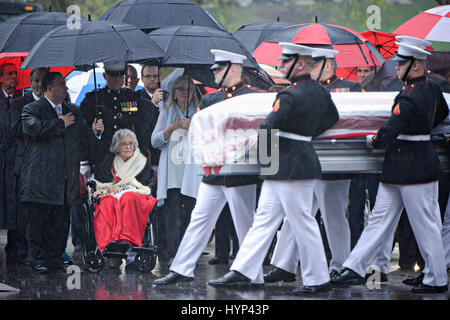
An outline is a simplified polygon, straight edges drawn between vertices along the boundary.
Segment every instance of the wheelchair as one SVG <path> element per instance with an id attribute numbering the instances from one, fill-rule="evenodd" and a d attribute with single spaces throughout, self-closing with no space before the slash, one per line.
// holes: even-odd
<path id="1" fill-rule="evenodd" d="M 91 180 L 87 184 L 91 190 L 88 201 L 83 201 L 81 204 L 80 216 L 81 224 L 81 254 L 82 260 L 85 270 L 93 273 L 97 273 L 101 271 L 105 264 L 105 258 L 110 258 L 127 259 L 127 253 L 109 252 L 105 252 L 101 253 L 98 247 L 95 239 L 94 226 L 94 219 L 95 209 L 94 205 L 99 203 L 99 198 L 94 198 L 93 194 L 96 188 L 95 181 Z M 139 271 L 147 273 L 152 271 L 156 265 L 158 250 L 155 237 L 157 224 L 153 221 L 155 207 L 149 216 L 142 243 L 142 247 L 133 247 L 131 250 L 136 253 L 134 263 Z"/>

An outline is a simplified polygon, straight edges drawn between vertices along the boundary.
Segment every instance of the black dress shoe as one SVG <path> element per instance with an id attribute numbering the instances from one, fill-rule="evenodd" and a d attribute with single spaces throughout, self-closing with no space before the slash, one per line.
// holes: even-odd
<path id="1" fill-rule="evenodd" d="M 36 264 L 32 266 L 32 270 L 37 273 L 42 274 L 47 274 L 49 273 L 49 269 L 45 266 L 40 264 Z"/>
<path id="2" fill-rule="evenodd" d="M 67 264 L 62 262 L 60 263 L 55 265 L 49 266 L 49 269 L 54 270 L 63 271 L 67 271 L 67 268 L 70 266 Z"/>
<path id="3" fill-rule="evenodd" d="M 330 279 L 337 279 L 337 278 L 339 275 L 339 271 L 338 271 L 334 269 L 330 272 Z"/>
<path id="4" fill-rule="evenodd" d="M 411 291 L 411 292 L 416 293 L 424 293 L 422 294 L 431 293 L 439 293 L 446 292 L 448 289 L 448 285 L 440 286 L 430 286 L 422 283 L 417 286 L 412 288 Z"/>
<path id="5" fill-rule="evenodd" d="M 216 256 L 208 260 L 208 264 L 213 265 L 221 264 L 225 264 L 228 265 L 228 260 L 223 258 L 220 258 Z"/>
<path id="6" fill-rule="evenodd" d="M 122 240 L 121 239 L 118 243 L 118 251 L 122 253 L 126 253 L 130 248 L 131 246 L 126 242 Z"/>
<path id="7" fill-rule="evenodd" d="M 411 286 L 418 286 L 422 284 L 424 276 L 424 273 L 421 273 L 420 275 L 414 278 L 409 278 L 402 281 L 405 284 Z"/>
<path id="8" fill-rule="evenodd" d="M 326 292 L 330 290 L 331 290 L 332 286 L 330 282 L 325 283 L 321 285 L 311 286 L 302 286 L 298 288 L 295 288 L 292 292 L 292 294 L 297 295 L 307 295 L 314 294 L 322 292 Z"/>
<path id="9" fill-rule="evenodd" d="M 360 285 L 365 283 L 364 278 L 360 276 L 360 275 L 349 269 L 346 269 L 338 275 L 336 278 L 330 280 L 333 285 L 341 286 L 356 285 Z"/>
<path id="10" fill-rule="evenodd" d="M 158 285 L 167 285 L 176 283 L 181 282 L 190 282 L 194 280 L 195 279 L 191 277 L 187 277 L 174 272 L 170 272 L 169 274 L 162 278 L 153 281 L 153 284 Z"/>
<path id="11" fill-rule="evenodd" d="M 288 282 L 292 282 L 296 281 L 296 275 L 279 268 L 275 267 L 269 272 L 270 273 L 264 275 L 264 282 L 268 283 L 272 283 L 281 281 Z"/>
<path id="12" fill-rule="evenodd" d="M 111 242 L 107 244 L 104 250 L 104 252 L 119 252 L 119 242 L 117 241 L 111 241 Z"/>
<path id="13" fill-rule="evenodd" d="M 381 283 L 388 282 L 388 277 L 386 273 L 384 273 L 380 272 L 380 278 L 379 280 Z M 366 283 L 368 279 L 373 275 L 375 271 L 371 273 L 366 273 L 365 278 L 364 276 L 364 280 Z"/>
<path id="14" fill-rule="evenodd" d="M 230 271 L 222 277 L 214 280 L 209 280 L 208 284 L 215 287 L 235 287 L 250 286 L 251 284 L 250 279 L 248 278 L 236 271 Z"/>

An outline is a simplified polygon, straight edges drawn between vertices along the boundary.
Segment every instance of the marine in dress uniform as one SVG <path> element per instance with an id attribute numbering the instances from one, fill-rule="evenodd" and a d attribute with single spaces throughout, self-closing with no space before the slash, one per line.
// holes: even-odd
<path id="1" fill-rule="evenodd" d="M 127 88 L 122 88 L 123 78 L 125 71 L 125 63 L 120 62 L 109 62 L 104 64 L 106 84 L 104 88 L 90 92 L 86 96 L 80 104 L 80 110 L 87 123 L 93 123 L 94 119 L 103 120 L 104 131 L 100 133 L 100 146 L 95 160 L 95 164 L 99 164 L 108 153 L 114 133 L 120 129 L 126 128 L 131 130 L 136 134 L 138 141 L 140 150 L 146 155 L 150 145 L 150 138 L 151 134 L 150 127 L 150 112 L 146 112 L 146 108 L 142 108 L 143 103 L 140 94 Z"/>
<path id="2" fill-rule="evenodd" d="M 409 221 L 404 209 L 399 222 L 397 235 L 399 247 L 399 266 L 403 269 L 407 269 L 412 270 L 416 264 L 417 264 L 421 270 L 424 266 L 424 261 L 421 255 Z M 402 91 L 405 83 L 396 76 L 388 78 L 382 82 L 381 91 Z M 445 78 L 427 69 L 425 76 L 431 81 L 438 85 L 442 92 L 450 93 L 450 84 Z M 448 179 L 444 178 L 439 180 L 439 200 L 441 208 L 441 212 L 444 213 L 445 209 L 445 201 L 447 200 L 448 190 Z M 430 42 L 426 41 L 417 42 L 416 38 L 405 36 L 399 36 L 396 38 L 406 43 L 418 46 L 419 48 L 424 49 L 432 44 Z"/>
<path id="3" fill-rule="evenodd" d="M 416 46 L 408 44 L 400 40 L 397 55 L 394 59 L 398 62 L 396 68 L 398 76 L 406 80 L 405 87 L 394 100 L 391 117 L 380 129 L 371 144 L 376 148 L 386 148 L 385 158 L 381 178 L 374 209 L 364 230 L 357 244 L 344 264 L 345 270 L 332 282 L 337 285 L 346 285 L 361 284 L 367 269 L 381 256 L 390 255 L 394 233 L 404 206 L 425 262 L 423 282 L 411 290 L 416 293 L 433 293 L 446 291 L 448 283 L 441 232 L 442 226 L 438 203 L 438 180 L 442 174 L 438 157 L 430 141 L 431 129 L 442 122 L 448 116 L 448 106 L 439 88 L 425 77 L 425 59 L 430 53 Z M 385 272 L 386 265 L 379 265 L 380 271 Z"/>
<path id="4" fill-rule="evenodd" d="M 192 213 L 190 223 L 184 235 L 170 269 L 171 273 L 165 277 L 154 281 L 155 285 L 164 285 L 181 281 L 192 281 L 196 263 L 207 244 L 215 224 L 224 206 L 228 202 L 239 242 L 241 243 L 252 224 L 256 203 L 256 189 L 257 175 L 217 176 L 206 173 L 199 188 L 196 205 Z M 245 56 L 221 50 L 212 49 L 211 53 L 215 56 L 215 63 L 211 68 L 214 72 L 216 84 L 223 87 L 218 91 L 203 97 L 199 106 L 200 110 L 218 102 L 243 94 L 261 92 L 261 90 L 246 84 L 242 81 L 242 67 Z M 263 282 L 262 271 L 254 278 L 258 282 Z"/>
<path id="5" fill-rule="evenodd" d="M 262 264 L 274 236 L 283 219 L 290 229 L 295 238 L 301 263 L 303 286 L 294 290 L 293 294 L 308 294 L 330 290 L 328 268 L 319 229 L 312 210 L 314 187 L 321 175 L 320 163 L 311 143 L 311 138 L 333 126 L 338 121 L 338 113 L 329 93 L 324 87 L 311 79 L 310 70 L 313 48 L 289 43 L 280 43 L 283 49 L 281 69 L 283 73 L 293 84 L 286 89 L 279 92 L 274 103 L 273 110 L 262 123 L 261 129 L 274 130 L 278 129 L 279 144 L 271 146 L 271 152 L 279 151 L 279 171 L 273 175 L 260 175 L 264 180 L 256 214 L 253 224 L 240 248 L 229 273 L 221 278 L 211 281 L 207 284 L 214 286 L 235 286 L 247 284 L 256 280 L 262 268 Z"/>
<path id="6" fill-rule="evenodd" d="M 346 214 L 349 192 L 350 180 L 347 176 L 337 174 L 331 175 L 323 175 L 323 178 L 317 181 L 314 188 L 314 198 L 313 213 L 315 214 L 319 208 L 325 228 L 324 245 L 328 241 L 331 253 L 330 270 L 330 276 L 332 277 L 338 274 L 343 269 L 342 264 L 346 259 L 350 253 L 350 230 L 348 222 L 345 215 Z M 296 246 L 295 238 L 291 231 L 289 224 L 285 218 L 280 235 L 273 254 L 271 264 L 275 266 L 273 270 L 264 276 L 266 282 L 289 281 L 295 281 L 295 277 L 299 260 L 298 249 Z M 328 91 L 333 92 L 362 91 L 359 84 L 355 82 L 336 77 L 334 70 L 334 58 L 338 51 L 327 49 L 315 48 L 312 54 L 312 58 L 315 63 L 311 73 L 313 78 L 326 76 L 330 73 L 334 74 L 328 79 L 320 82 Z M 321 70 L 326 63 L 327 67 Z M 323 61 L 323 65 L 319 63 Z M 324 69 L 325 73 L 321 73 Z"/>

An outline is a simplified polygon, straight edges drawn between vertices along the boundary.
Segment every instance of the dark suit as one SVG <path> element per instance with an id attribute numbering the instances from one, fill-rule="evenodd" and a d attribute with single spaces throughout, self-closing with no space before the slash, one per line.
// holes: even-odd
<path id="1" fill-rule="evenodd" d="M 0 85 L 0 229 L 8 229 L 7 238 L 7 245 L 5 248 L 7 259 L 17 261 L 16 239 L 17 205 L 17 198 L 15 192 L 14 159 L 16 151 L 16 145 L 10 131 L 10 121 L 11 113 L 10 106 L 11 100 L 21 96 L 21 92 L 14 90 L 11 98 L 6 98 Z"/>
<path id="2" fill-rule="evenodd" d="M 63 120 L 58 118 L 57 113 L 46 98 L 42 98 L 25 106 L 22 113 L 22 123 L 24 138 L 24 152 L 23 163 L 20 181 L 21 199 L 24 204 L 24 210 L 28 210 L 29 218 L 27 230 L 27 237 L 29 249 L 29 257 L 31 265 L 46 264 L 50 267 L 58 265 L 66 246 L 70 220 L 69 215 L 70 206 L 78 204 L 80 197 L 79 172 L 80 166 L 80 160 L 86 158 L 90 159 L 93 151 L 97 146 L 98 140 L 94 135 L 91 128 L 85 122 L 76 105 L 62 102 L 62 113 L 66 114 L 70 112 L 75 116 L 75 123 L 66 128 Z"/>
<path id="3" fill-rule="evenodd" d="M 12 138 L 16 141 L 15 150 L 14 168 L 16 204 L 16 232 L 15 236 L 16 248 L 17 253 L 15 257 L 19 262 L 25 262 L 28 252 L 26 240 L 26 232 L 27 218 L 26 211 L 21 208 L 20 197 L 20 189 L 19 185 L 20 179 L 20 173 L 22 165 L 24 148 L 23 141 L 22 121 L 21 117 L 24 106 L 36 100 L 30 92 L 21 97 L 11 100 L 11 120 L 10 118 Z"/>

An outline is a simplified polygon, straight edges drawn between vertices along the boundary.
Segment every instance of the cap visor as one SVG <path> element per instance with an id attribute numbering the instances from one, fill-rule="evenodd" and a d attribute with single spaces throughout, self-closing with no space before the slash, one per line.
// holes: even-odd
<path id="1" fill-rule="evenodd" d="M 277 59 L 277 60 L 286 61 L 287 61 L 294 58 L 294 56 L 285 56 L 283 55 L 278 58 Z"/>
<path id="2" fill-rule="evenodd" d="M 209 69 L 209 70 L 213 71 L 219 68 L 220 67 L 219 64 L 216 64 L 212 65 Z"/>
<path id="3" fill-rule="evenodd" d="M 397 56 L 399 55 L 396 55 L 392 57 L 391 60 L 395 62 L 401 62 L 409 60 L 404 58 Z"/>

